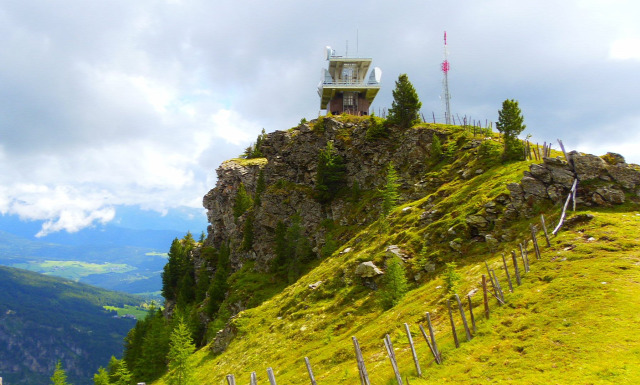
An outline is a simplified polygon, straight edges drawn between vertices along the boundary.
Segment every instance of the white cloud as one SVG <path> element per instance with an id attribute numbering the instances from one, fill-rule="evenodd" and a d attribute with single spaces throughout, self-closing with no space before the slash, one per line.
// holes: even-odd
<path id="1" fill-rule="evenodd" d="M 609 55 L 611 59 L 620 60 L 626 60 L 631 59 L 640 61 L 640 37 L 629 37 L 616 40 L 611 44 L 610 52 Z"/>
<path id="2" fill-rule="evenodd" d="M 315 4 L 283 0 L 247 5 L 243 1 L 137 1 L 83 2 L 64 0 L 56 5 L 28 0 L 0 4 L 0 50 L 11 53 L 0 58 L 0 150 L 0 212 L 10 212 L 28 219 L 48 220 L 45 231 L 73 230 L 110 220 L 110 210 L 121 204 L 161 211 L 182 205 L 199 208 L 202 197 L 215 183 L 214 169 L 224 160 L 238 155 L 265 128 L 268 132 L 287 129 L 303 118 L 314 118 L 319 108 L 315 90 L 324 61 L 321 53 L 326 44 L 344 53 L 347 39 L 352 53 L 370 56 L 383 71 L 383 87 L 372 108 L 390 107 L 394 82 L 399 73 L 407 73 L 419 92 L 425 114 L 441 116 L 441 91 L 442 31 L 448 30 L 451 66 L 452 112 L 493 121 L 504 98 L 519 99 L 530 134 L 543 142 L 560 137 L 567 143 L 580 143 L 581 138 L 592 137 L 594 143 L 607 143 L 607 151 L 621 152 L 630 159 L 636 151 L 629 147 L 628 131 L 638 129 L 635 111 L 640 92 L 637 62 L 640 58 L 638 20 L 640 5 L 631 0 L 617 0 L 614 7 L 604 0 L 556 2 L 490 0 L 477 4 L 456 0 L 438 3 L 419 0 L 397 3 L 377 1 L 367 7 L 333 0 Z"/>

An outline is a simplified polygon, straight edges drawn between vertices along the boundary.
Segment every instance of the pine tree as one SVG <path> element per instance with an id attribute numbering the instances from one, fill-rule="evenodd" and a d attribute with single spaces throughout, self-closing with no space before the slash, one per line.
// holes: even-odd
<path id="1" fill-rule="evenodd" d="M 251 198 L 247 192 L 245 187 L 242 181 L 239 186 L 237 191 L 233 208 L 233 214 L 236 219 L 246 212 L 252 205 L 253 203 Z"/>
<path id="2" fill-rule="evenodd" d="M 404 269 L 397 257 L 394 257 L 388 262 L 386 271 L 383 280 L 383 286 L 381 290 L 381 303 L 384 309 L 389 309 L 398 304 L 407 291 L 408 287 Z"/>
<path id="3" fill-rule="evenodd" d="M 457 266 L 455 262 L 451 262 L 446 264 L 445 272 L 443 278 L 444 282 L 444 286 L 446 294 L 451 296 L 456 293 L 459 283 L 462 277 L 456 270 Z"/>
<path id="4" fill-rule="evenodd" d="M 246 251 L 251 250 L 253 245 L 254 231 L 254 211 L 252 208 L 247 215 L 245 221 L 243 228 L 243 234 L 242 249 Z"/>
<path id="5" fill-rule="evenodd" d="M 398 182 L 398 177 L 395 169 L 392 162 L 390 162 L 387 167 L 387 173 L 385 185 L 384 189 L 382 192 L 383 196 L 382 209 L 382 216 L 384 217 L 388 216 L 391 211 L 396 205 L 399 199 L 398 189 L 400 185 Z"/>
<path id="6" fill-rule="evenodd" d="M 422 104 L 419 100 L 416 90 L 409 80 L 407 74 L 401 74 L 396 82 L 396 87 L 393 91 L 393 99 L 392 106 L 389 110 L 387 121 L 402 128 L 408 128 L 419 122 L 420 122 L 419 113 Z"/>
<path id="7" fill-rule="evenodd" d="M 261 169 L 258 175 L 258 177 L 256 183 L 256 188 L 253 206 L 255 207 L 253 208 L 259 208 L 261 204 L 261 197 L 262 193 L 266 190 L 266 186 L 264 174 L 264 171 L 265 170 Z"/>
<path id="8" fill-rule="evenodd" d="M 208 301 L 206 309 L 207 315 L 212 316 L 218 312 L 221 305 L 225 298 L 228 287 L 228 281 L 227 281 L 230 270 L 229 254 L 230 254 L 228 245 L 222 245 L 219 250 L 216 270 L 208 292 Z"/>
<path id="9" fill-rule="evenodd" d="M 115 382 L 112 382 L 112 385 L 131 385 L 132 381 L 132 375 L 128 369 L 127 365 L 125 361 L 121 360 L 118 368 L 115 373 L 115 378 L 116 378 Z"/>
<path id="10" fill-rule="evenodd" d="M 62 369 L 62 365 L 60 361 L 58 360 L 53 374 L 51 378 L 50 378 L 52 382 L 53 385 L 68 385 L 66 372 Z"/>
<path id="11" fill-rule="evenodd" d="M 111 385 L 109 381 L 109 376 L 105 368 L 101 367 L 100 366 L 97 373 L 93 376 L 94 385 Z"/>
<path id="12" fill-rule="evenodd" d="M 517 101 L 508 99 L 503 102 L 502 108 L 499 112 L 499 118 L 496 124 L 498 131 L 503 134 L 504 143 L 503 160 L 524 160 L 524 144 L 516 137 L 527 127 L 523 124 L 524 119 L 522 115 Z"/>
<path id="13" fill-rule="evenodd" d="M 345 183 L 345 177 L 346 167 L 342 158 L 333 145 L 333 141 L 328 141 L 325 148 L 319 151 L 315 190 L 317 199 L 322 203 L 330 202 L 336 196 L 340 189 Z"/>
<path id="14" fill-rule="evenodd" d="M 443 154 L 443 151 L 441 142 L 437 134 L 433 134 L 430 152 L 431 158 L 432 158 L 437 161 L 441 159 Z"/>
<path id="15" fill-rule="evenodd" d="M 171 335 L 170 349 L 168 357 L 169 359 L 169 371 L 167 381 L 168 385 L 191 385 L 196 383 L 193 377 L 194 371 L 193 366 L 189 361 L 191 354 L 196 350 L 192 340 L 190 331 L 184 321 L 180 320 Z"/>

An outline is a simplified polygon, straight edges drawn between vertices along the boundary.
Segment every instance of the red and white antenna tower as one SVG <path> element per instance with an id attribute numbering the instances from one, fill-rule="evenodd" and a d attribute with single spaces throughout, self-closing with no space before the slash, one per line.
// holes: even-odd
<path id="1" fill-rule="evenodd" d="M 443 99 L 445 106 L 445 123 L 449 125 L 451 124 L 450 99 L 450 96 L 448 84 L 448 73 L 450 69 L 450 65 L 448 59 L 447 37 L 446 30 L 444 33 L 444 60 L 441 65 L 441 68 L 444 74 L 443 83 Z"/>

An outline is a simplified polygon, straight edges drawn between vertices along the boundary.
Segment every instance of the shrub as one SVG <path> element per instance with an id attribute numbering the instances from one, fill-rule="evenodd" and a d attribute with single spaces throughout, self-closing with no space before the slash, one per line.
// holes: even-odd
<path id="1" fill-rule="evenodd" d="M 391 308 L 399 303 L 402 298 L 406 293 L 408 289 L 407 279 L 406 278 L 404 268 L 398 258 L 394 257 L 388 262 L 386 271 L 383 280 L 383 286 L 380 292 L 381 297 L 380 299 L 382 307 L 386 310 Z"/>
<path id="2" fill-rule="evenodd" d="M 502 109 L 499 112 L 499 119 L 496 125 L 499 132 L 502 133 L 504 140 L 503 160 L 524 160 L 524 144 L 516 137 L 527 127 L 523 123 L 523 117 L 517 101 L 512 99 L 503 101 Z"/>
<path id="3" fill-rule="evenodd" d="M 459 284 L 462 278 L 460 274 L 456 270 L 457 266 L 455 262 L 451 262 L 446 264 L 443 280 L 444 280 L 445 290 L 445 294 L 450 295 L 455 294 Z"/>

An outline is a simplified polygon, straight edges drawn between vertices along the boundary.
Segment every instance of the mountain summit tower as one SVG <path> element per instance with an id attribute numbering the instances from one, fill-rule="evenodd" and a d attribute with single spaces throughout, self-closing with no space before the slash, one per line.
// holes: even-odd
<path id="1" fill-rule="evenodd" d="M 355 115 L 368 115 L 371 104 L 380 89 L 381 70 L 377 67 L 373 68 L 367 78 L 372 58 L 363 58 L 343 56 L 336 56 L 331 47 L 326 47 L 326 59 L 328 63 L 328 68 L 323 70 L 323 78 L 318 87 L 318 93 L 321 99 L 320 104 L 321 109 L 336 115 L 344 113 Z"/>

